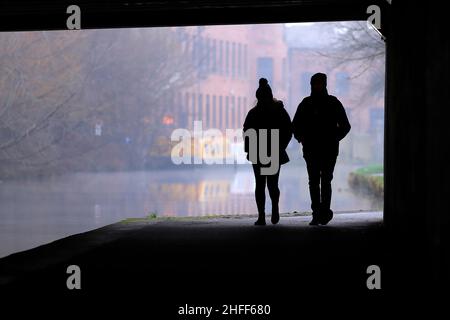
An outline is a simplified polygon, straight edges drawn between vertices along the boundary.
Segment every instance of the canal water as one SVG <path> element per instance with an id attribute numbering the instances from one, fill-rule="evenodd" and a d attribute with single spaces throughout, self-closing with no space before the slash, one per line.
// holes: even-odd
<path id="1" fill-rule="evenodd" d="M 226 214 L 237 215 L 256 214 L 256 205 L 254 201 L 254 178 L 250 165 L 215 167 L 193 166 L 183 169 L 177 169 L 133 172 L 78 173 L 27 181 L 4 181 L 0 183 L 0 257 L 31 248 L 70 235 L 94 229 L 131 217 L 144 217 L 153 213 L 159 216 L 196 216 Z M 287 163 L 282 168 L 280 178 L 280 212 L 297 212 L 310 211 L 310 205 L 306 167 L 300 163 Z M 356 193 L 349 188 L 347 181 L 349 173 L 358 167 L 338 163 L 334 176 L 332 208 L 336 211 L 381 210 L 382 204 L 369 197 Z M 267 193 L 266 211 L 270 214 L 270 201 Z"/>

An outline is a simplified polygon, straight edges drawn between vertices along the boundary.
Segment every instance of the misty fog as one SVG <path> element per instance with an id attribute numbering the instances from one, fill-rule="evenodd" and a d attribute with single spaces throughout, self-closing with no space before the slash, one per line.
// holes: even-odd
<path id="1" fill-rule="evenodd" d="M 193 130 L 194 121 L 202 121 L 203 129 L 241 129 L 246 114 L 256 103 L 255 93 L 260 76 L 267 78 L 276 98 L 282 100 L 291 118 L 301 100 L 310 93 L 309 81 L 312 74 L 322 72 L 328 74 L 328 91 L 343 103 L 352 126 L 350 134 L 342 141 L 334 178 L 332 207 L 334 211 L 381 211 L 383 206 L 384 74 L 385 62 L 384 42 L 363 22 L 276 24 L 29 32 L 0 33 L 0 252 L 0 257 L 73 234 L 93 229 L 131 217 L 164 216 L 244 215 L 257 213 L 254 197 L 254 179 L 251 164 L 175 165 L 171 158 L 171 133 L 178 128 Z M 282 167 L 280 177 L 280 213 L 310 212 L 307 173 L 300 146 L 293 138 L 288 148 L 290 162 Z M 199 152 L 192 157 L 203 157 L 214 142 L 201 138 Z M 224 141 L 225 147 L 243 155 L 243 145 L 232 141 Z"/>

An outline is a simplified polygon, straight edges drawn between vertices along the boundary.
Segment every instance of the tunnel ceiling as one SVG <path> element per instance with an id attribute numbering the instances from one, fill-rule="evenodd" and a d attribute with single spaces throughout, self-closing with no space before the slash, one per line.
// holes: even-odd
<path id="1" fill-rule="evenodd" d="M 269 1 L 259 0 L 229 0 L 223 1 L 205 0 L 183 1 L 141 1 L 96 0 L 92 1 L 40 0 L 10 0 L 0 2 L 0 31 L 51 30 L 65 29 L 68 15 L 65 11 L 70 4 L 77 4 L 81 9 L 81 29 L 100 28 L 133 27 L 221 24 L 292 22 L 334 21 L 345 20 L 365 20 L 368 16 L 366 10 L 369 5 L 376 4 L 383 6 L 389 6 L 386 0 L 273 0 Z"/>

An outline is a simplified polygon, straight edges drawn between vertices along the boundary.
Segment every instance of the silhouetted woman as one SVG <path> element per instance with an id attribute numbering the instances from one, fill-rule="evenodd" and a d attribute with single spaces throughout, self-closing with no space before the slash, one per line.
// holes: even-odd
<path id="1" fill-rule="evenodd" d="M 278 185 L 280 170 L 280 166 L 288 162 L 289 158 L 285 150 L 287 147 L 292 136 L 291 120 L 283 105 L 282 101 L 274 99 L 271 88 L 265 78 L 259 79 L 259 86 L 256 92 L 257 104 L 248 112 L 243 126 L 245 145 L 245 151 L 247 154 L 247 159 L 252 162 L 256 185 L 255 190 L 255 195 L 258 211 L 258 219 L 254 225 L 265 225 L 265 190 L 266 182 L 268 189 L 272 204 L 272 212 L 271 223 L 276 224 L 279 220 L 279 205 L 278 207 L 280 193 Z M 271 143 L 276 143 L 271 139 L 272 133 L 278 132 L 278 147 L 273 151 L 278 152 L 278 158 L 271 154 Z M 261 143 L 266 143 L 267 149 L 260 152 Z M 260 169 L 266 169 L 273 168 L 268 171 L 272 171 L 275 166 L 275 173 L 265 174 L 268 172 Z M 256 132 L 256 139 L 252 139 L 250 133 L 249 128 L 252 132 Z M 271 160 L 267 163 L 265 155 Z M 266 129 L 266 134 L 260 129 Z M 257 154 L 252 156 L 255 151 Z"/>

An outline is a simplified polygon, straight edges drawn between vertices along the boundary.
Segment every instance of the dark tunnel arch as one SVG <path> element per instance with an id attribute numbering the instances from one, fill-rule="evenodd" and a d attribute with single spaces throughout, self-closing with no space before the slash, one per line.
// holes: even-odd
<path id="1" fill-rule="evenodd" d="M 405 250 L 403 255 L 424 282 L 432 275 L 432 283 L 436 284 L 448 279 L 449 260 L 447 254 L 449 217 L 446 201 L 450 196 L 448 181 L 450 177 L 448 143 L 450 134 L 447 129 L 446 118 L 449 96 L 448 84 L 449 60 L 449 38 L 445 33 L 446 10 L 443 3 L 434 0 L 415 5 L 393 0 L 391 5 L 386 1 L 354 0 L 335 0 L 259 1 L 255 0 L 239 1 L 235 0 L 221 1 L 126 1 L 85 1 L 76 3 L 83 8 L 82 28 L 146 27 L 184 25 L 330 21 L 349 20 L 362 20 L 367 18 L 366 10 L 369 5 L 378 4 L 387 15 L 383 15 L 382 32 L 387 36 L 385 126 L 385 223 L 391 233 L 393 241 Z M 66 1 L 15 0 L 2 2 L 0 9 L 0 31 L 51 30 L 65 29 L 65 10 L 70 3 Z M 421 259 L 431 259 L 430 263 L 413 263 Z M 411 21 L 416 23 L 412 28 Z"/>

